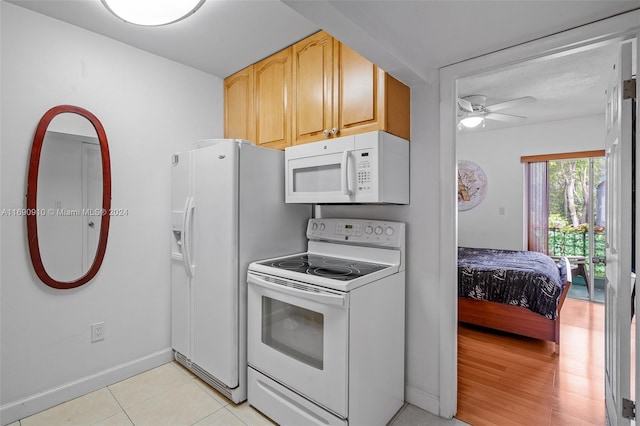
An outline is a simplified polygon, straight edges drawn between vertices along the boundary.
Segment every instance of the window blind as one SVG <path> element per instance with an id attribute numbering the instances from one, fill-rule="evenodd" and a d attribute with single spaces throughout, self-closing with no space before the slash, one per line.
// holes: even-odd
<path id="1" fill-rule="evenodd" d="M 526 171 L 528 198 L 528 250 L 541 252 L 547 254 L 549 253 L 548 244 L 548 203 L 549 203 L 547 186 L 548 174 L 547 161 L 531 162 L 526 163 Z"/>

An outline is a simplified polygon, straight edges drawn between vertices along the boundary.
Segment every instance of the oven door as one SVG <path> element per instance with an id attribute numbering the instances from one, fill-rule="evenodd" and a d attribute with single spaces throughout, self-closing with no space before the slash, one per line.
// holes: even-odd
<path id="1" fill-rule="evenodd" d="M 250 366 L 343 418 L 347 418 L 348 356 L 348 320 L 349 294 L 285 279 L 249 272 L 248 277 L 248 362 Z"/>
<path id="2" fill-rule="evenodd" d="M 353 202 L 355 198 L 355 180 L 353 156 L 355 141 L 354 136 L 348 136 L 325 141 L 285 148 L 285 162 L 286 166 L 285 179 L 285 202 L 290 203 L 344 203 Z"/>

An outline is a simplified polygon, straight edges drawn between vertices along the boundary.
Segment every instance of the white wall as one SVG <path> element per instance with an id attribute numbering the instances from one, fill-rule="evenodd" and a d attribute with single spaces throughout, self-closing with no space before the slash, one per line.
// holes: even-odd
<path id="1" fill-rule="evenodd" d="M 410 206 L 321 206 L 321 214 L 325 217 L 343 217 L 393 220 L 407 223 L 406 234 L 406 360 L 405 371 L 406 401 L 435 413 L 439 413 L 439 368 L 440 364 L 439 353 L 439 285 L 453 285 L 453 283 L 439 283 L 439 141 L 439 85 L 425 84 L 411 88 Z"/>
<path id="2" fill-rule="evenodd" d="M 604 114 L 489 131 L 471 132 L 457 135 L 457 160 L 470 160 L 477 164 L 484 170 L 488 180 L 488 190 L 482 203 L 472 209 L 458 213 L 458 245 L 463 246 L 496 248 L 518 250 L 526 249 L 524 200 L 525 194 L 524 167 L 520 160 L 521 156 L 572 152 L 604 149 L 605 130 L 604 125 Z M 504 208 L 504 215 L 499 214 L 499 208 Z"/>
<path id="3" fill-rule="evenodd" d="M 128 216 L 112 217 L 106 255 L 101 270 L 91 282 L 74 290 L 55 290 L 42 284 L 34 273 L 29 260 L 24 217 L 1 216 L 0 303 L 0 375 L 0 419 L 3 424 L 167 361 L 170 357 L 169 205 L 170 171 L 170 153 L 188 148 L 191 142 L 202 138 L 223 137 L 223 96 L 221 79 L 144 52 L 118 42 L 1 1 L 1 156 L 0 205 L 2 209 L 24 208 L 25 202 L 26 178 L 31 143 L 38 120 L 50 107 L 61 104 L 73 104 L 86 108 L 97 116 L 105 128 L 110 147 L 112 172 L 112 208 L 128 209 Z M 105 341 L 90 344 L 90 323 L 105 321 Z"/>

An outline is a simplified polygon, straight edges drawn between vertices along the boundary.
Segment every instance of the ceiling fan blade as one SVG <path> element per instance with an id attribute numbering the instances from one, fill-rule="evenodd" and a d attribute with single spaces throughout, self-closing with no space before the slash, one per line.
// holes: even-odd
<path id="1" fill-rule="evenodd" d="M 458 106 L 464 111 L 472 113 L 473 112 L 473 108 L 472 104 L 468 100 L 460 98 L 458 98 Z"/>
<path id="2" fill-rule="evenodd" d="M 486 106 L 486 111 L 492 112 L 515 107 L 529 103 L 535 102 L 536 98 L 530 96 L 526 96 L 508 101 Z"/>
<path id="3" fill-rule="evenodd" d="M 513 115 L 507 114 L 490 112 L 483 116 L 488 119 L 507 122 L 514 123 L 521 123 L 526 121 L 527 117 Z"/>

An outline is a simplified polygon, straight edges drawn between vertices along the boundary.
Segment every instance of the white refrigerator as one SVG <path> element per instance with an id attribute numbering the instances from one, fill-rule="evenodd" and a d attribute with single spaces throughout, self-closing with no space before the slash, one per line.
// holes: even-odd
<path id="1" fill-rule="evenodd" d="M 311 215 L 311 207 L 307 205 L 284 204 L 284 152 L 257 147 L 246 141 L 236 140 L 207 140 L 196 143 L 196 149 L 172 155 L 172 224 L 171 235 L 172 317 L 171 338 L 175 359 L 198 376 L 236 403 L 246 400 L 246 351 L 247 267 L 251 261 L 304 251 L 306 247 L 305 233 L 307 221 Z"/>

